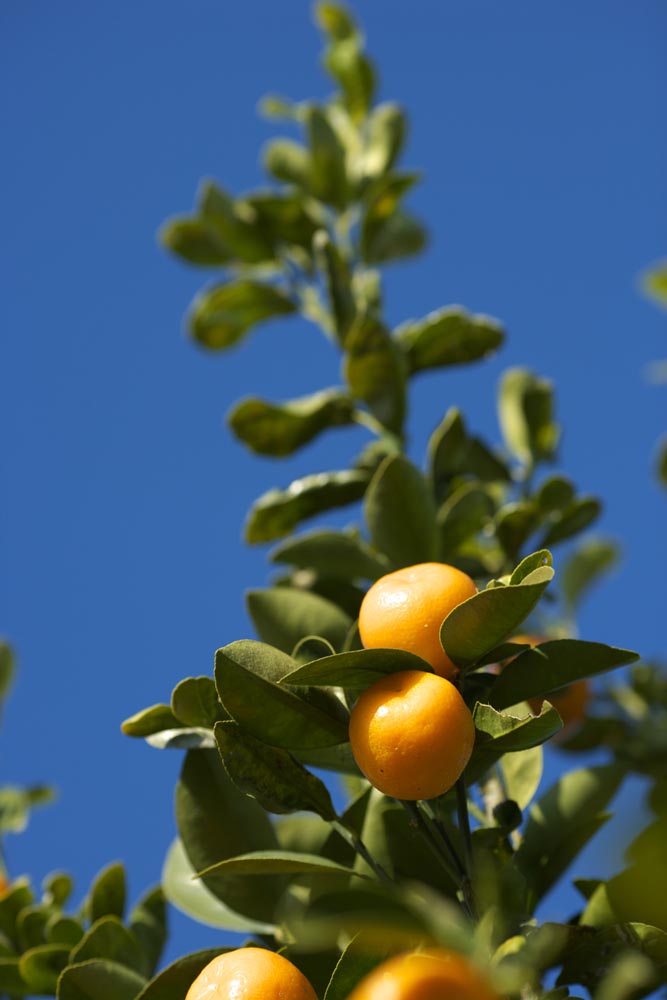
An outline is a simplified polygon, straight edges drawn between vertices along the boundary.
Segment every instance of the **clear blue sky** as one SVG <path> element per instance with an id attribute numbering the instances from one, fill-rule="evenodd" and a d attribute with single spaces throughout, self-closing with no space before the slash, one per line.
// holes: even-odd
<path id="1" fill-rule="evenodd" d="M 241 545 L 240 524 L 253 497 L 301 472 L 343 463 L 361 442 L 362 431 L 344 431 L 281 463 L 251 458 L 223 430 L 223 414 L 242 392 L 287 398 L 338 381 L 337 359 L 306 325 L 280 322 L 260 331 L 244 349 L 218 358 L 204 355 L 182 337 L 181 316 L 204 276 L 165 257 L 154 236 L 165 216 L 190 209 L 198 179 L 209 174 L 237 192 L 261 182 L 258 148 L 275 130 L 253 112 L 267 90 L 302 98 L 327 94 L 308 2 L 141 0 L 135 2 L 4 0 L 0 12 L 2 326 L 2 615 L 0 625 L 19 649 L 21 672 L 0 738 L 2 781 L 52 781 L 62 792 L 58 805 L 35 816 L 27 835 L 8 841 L 11 869 L 41 876 L 57 866 L 74 871 L 80 892 L 109 859 L 126 860 L 134 895 L 157 878 L 173 831 L 172 794 L 181 755 L 154 751 L 119 735 L 119 721 L 139 708 L 165 698 L 179 678 L 210 671 L 215 647 L 250 634 L 241 592 L 266 580 L 264 553 Z M 645 383 L 644 366 L 667 353 L 665 318 L 636 293 L 636 274 L 667 250 L 667 137 L 664 129 L 667 7 L 662 0 L 543 0 L 422 0 L 418 3 L 363 0 L 356 4 L 382 71 L 382 97 L 400 99 L 412 113 L 412 136 L 405 164 L 425 170 L 425 182 L 411 200 L 434 234 L 429 255 L 387 273 L 390 317 L 397 322 L 455 301 L 502 318 L 510 332 L 499 359 L 454 374 L 421 378 L 411 423 L 416 455 L 447 406 L 459 403 L 475 427 L 496 441 L 494 389 L 503 367 L 523 363 L 556 380 L 564 436 L 561 463 L 582 488 L 606 500 L 602 531 L 624 540 L 625 565 L 586 605 L 581 635 L 655 654 L 664 649 L 665 497 L 649 478 L 650 452 L 667 422 L 667 391 Z M 217 943 L 221 935 L 175 918 L 170 956 Z M 598 874 L 595 851 L 575 866 L 578 874 Z"/>

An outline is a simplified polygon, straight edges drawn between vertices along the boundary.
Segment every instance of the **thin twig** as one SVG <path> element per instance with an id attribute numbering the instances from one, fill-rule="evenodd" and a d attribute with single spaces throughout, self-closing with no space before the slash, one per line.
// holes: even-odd
<path id="1" fill-rule="evenodd" d="M 457 808 L 459 824 L 463 840 L 466 872 L 466 876 L 462 884 L 463 893 L 470 909 L 474 915 L 476 908 L 472 884 L 473 868 L 473 860 L 472 841 L 468 810 L 467 794 L 465 780 L 462 774 L 456 784 Z"/>
<path id="2" fill-rule="evenodd" d="M 381 881 L 387 884 L 393 884 L 393 881 L 384 868 L 373 857 L 361 839 L 354 830 L 348 827 L 340 820 L 336 820 L 332 822 L 333 828 L 353 847 L 356 852 L 366 863 Z"/>

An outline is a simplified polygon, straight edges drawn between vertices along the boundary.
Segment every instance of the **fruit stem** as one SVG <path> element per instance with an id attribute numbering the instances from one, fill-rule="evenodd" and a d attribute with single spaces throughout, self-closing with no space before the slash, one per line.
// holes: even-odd
<path id="1" fill-rule="evenodd" d="M 443 851 L 443 846 L 422 814 L 415 802 L 407 800 L 399 800 L 410 818 L 412 826 L 416 827 L 427 842 L 453 882 L 463 890 L 463 879 L 466 875 L 460 871 L 460 863 L 448 839 L 443 842 L 447 849 Z M 472 919 L 473 915 L 464 893 L 462 904 L 468 916 Z"/>
<path id="2" fill-rule="evenodd" d="M 476 909 L 472 885 L 473 861 L 472 841 L 468 810 L 468 805 L 465 779 L 463 774 L 456 783 L 457 809 L 459 824 L 463 840 L 466 872 L 462 882 L 462 891 L 470 909 L 474 914 Z"/>
<path id="3" fill-rule="evenodd" d="M 465 868 L 441 818 L 439 817 L 431 803 L 424 800 L 421 804 L 423 810 L 434 827 L 438 835 L 444 844 L 458 873 L 459 881 L 462 881 L 466 874 Z"/>
<path id="4" fill-rule="evenodd" d="M 380 880 L 387 884 L 393 885 L 393 881 L 386 871 L 373 857 L 357 833 L 345 824 L 342 819 L 332 820 L 332 826 L 353 848 L 356 852 L 367 864 Z"/>

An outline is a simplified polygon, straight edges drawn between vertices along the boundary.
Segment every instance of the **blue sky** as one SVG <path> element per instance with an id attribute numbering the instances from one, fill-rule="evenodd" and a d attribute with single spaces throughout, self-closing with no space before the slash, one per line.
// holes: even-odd
<path id="1" fill-rule="evenodd" d="M 4 0 L 0 14 L 2 261 L 2 451 L 6 476 L 2 502 L 2 617 L 0 627 L 19 649 L 21 672 L 0 737 L 2 781 L 53 781 L 61 800 L 8 845 L 11 869 L 41 876 L 56 867 L 74 871 L 80 891 L 108 860 L 124 858 L 135 894 L 157 878 L 173 831 L 172 791 L 180 759 L 121 737 L 118 723 L 138 708 L 165 698 L 181 676 L 210 672 L 214 648 L 250 634 L 241 592 L 267 580 L 264 552 L 243 547 L 239 527 L 254 496 L 303 472 L 344 463 L 363 441 L 363 431 L 340 431 L 283 462 L 261 461 L 245 453 L 223 428 L 223 414 L 242 393 L 287 398 L 338 381 L 338 360 L 305 323 L 274 323 L 238 351 L 214 358 L 201 353 L 182 336 L 182 314 L 204 276 L 169 259 L 156 244 L 155 232 L 166 216 L 189 210 L 199 178 L 212 175 L 236 192 L 263 182 L 257 151 L 276 129 L 255 115 L 256 101 L 269 90 L 301 98 L 328 94 L 308 2 L 140 0 L 134 3 Z M 652 448 L 667 424 L 666 390 L 646 384 L 644 368 L 667 352 L 664 317 L 637 294 L 637 273 L 666 252 L 667 138 L 664 133 L 666 8 L 663 2 L 426 0 L 413 4 L 364 0 L 356 4 L 383 75 L 381 97 L 401 100 L 411 112 L 413 134 L 403 163 L 426 172 L 410 203 L 432 229 L 429 254 L 386 273 L 389 315 L 395 323 L 456 301 L 504 320 L 510 337 L 498 359 L 451 374 L 422 376 L 414 392 L 411 428 L 415 456 L 449 404 L 461 405 L 474 427 L 496 442 L 495 385 L 504 367 L 521 363 L 555 380 L 563 431 L 562 464 L 582 489 L 606 500 L 600 530 L 623 541 L 624 567 L 585 605 L 581 636 L 656 654 L 664 650 L 665 497 L 649 477 Z M 217 943 L 220 935 L 175 919 L 170 955 Z M 576 872 L 597 875 L 595 853 Z"/>

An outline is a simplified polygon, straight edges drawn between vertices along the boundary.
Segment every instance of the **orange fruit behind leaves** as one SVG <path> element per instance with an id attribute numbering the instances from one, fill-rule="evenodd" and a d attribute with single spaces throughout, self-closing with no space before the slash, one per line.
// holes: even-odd
<path id="1" fill-rule="evenodd" d="M 423 563 L 397 570 L 382 577 L 371 586 L 363 599 L 359 616 L 359 632 L 365 648 L 394 648 L 408 651 L 420 656 L 432 666 L 436 673 L 444 677 L 452 677 L 458 670 L 440 644 L 440 626 L 453 608 L 477 593 L 474 582 L 468 575 L 450 565 L 439 563 Z"/>
<path id="2" fill-rule="evenodd" d="M 381 964 L 360 982 L 349 996 L 347 1000 L 500 1000 L 477 969 L 464 957 L 450 951 L 435 950 L 399 955 Z"/>
<path id="3" fill-rule="evenodd" d="M 437 797 L 452 788 L 468 763 L 475 740 L 475 729 L 471 713 L 456 687 L 446 679 L 424 671 L 415 670 L 396 673 L 383 677 L 362 693 L 353 708 L 350 719 L 349 734 L 352 751 L 358 766 L 375 788 L 392 797 L 407 800 L 425 800 Z"/>
<path id="4" fill-rule="evenodd" d="M 262 948 L 247 947 L 225 953 L 212 960 L 202 971 L 192 984 L 184 1000 L 318 1000 L 314 990 L 303 974 L 288 960 L 280 955 Z"/>

